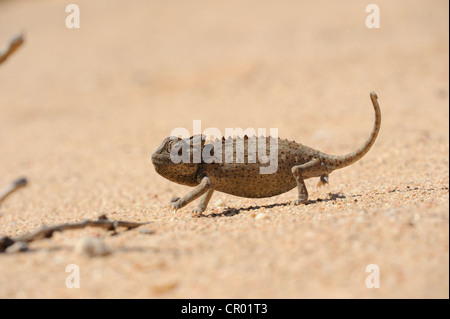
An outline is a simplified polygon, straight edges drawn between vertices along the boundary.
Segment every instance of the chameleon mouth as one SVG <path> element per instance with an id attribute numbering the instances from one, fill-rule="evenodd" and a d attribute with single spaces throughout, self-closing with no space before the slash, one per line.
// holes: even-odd
<path id="1" fill-rule="evenodd" d="M 151 159 L 153 164 L 156 165 L 163 165 L 165 162 L 163 158 L 160 154 L 153 154 Z"/>

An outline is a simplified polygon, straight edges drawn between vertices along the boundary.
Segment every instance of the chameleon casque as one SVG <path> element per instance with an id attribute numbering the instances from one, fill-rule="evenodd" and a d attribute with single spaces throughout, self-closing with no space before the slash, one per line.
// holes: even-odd
<path id="1" fill-rule="evenodd" d="M 298 197 L 292 204 L 297 205 L 306 203 L 308 199 L 308 194 L 304 180 L 314 177 L 320 177 L 319 185 L 328 183 L 328 175 L 333 171 L 351 165 L 363 157 L 373 145 L 380 129 L 381 123 L 381 113 L 376 93 L 371 91 L 370 96 L 375 112 L 375 121 L 371 134 L 362 146 L 350 153 L 341 156 L 329 155 L 296 142 L 278 139 L 278 167 L 275 173 L 269 174 L 260 174 L 260 166 L 268 166 L 258 161 L 250 161 L 248 149 L 250 139 L 246 136 L 242 138 L 231 138 L 213 141 L 205 144 L 205 136 L 194 136 L 183 141 L 189 144 L 190 158 L 193 159 L 194 146 L 197 140 L 197 148 L 203 150 L 207 147 L 211 148 L 211 144 L 222 146 L 223 150 L 221 154 L 223 160 L 219 163 L 204 160 L 203 157 L 198 164 L 192 161 L 176 163 L 171 159 L 171 152 L 181 152 L 180 144 L 181 138 L 173 137 L 166 138 L 152 156 L 152 161 L 157 173 L 169 180 L 179 184 L 196 187 L 182 198 L 175 199 L 169 204 L 176 210 L 185 206 L 202 195 L 198 207 L 191 212 L 197 213 L 204 212 L 215 190 L 221 192 L 247 198 L 261 198 L 279 195 L 297 187 L 298 191 Z M 226 161 L 224 151 L 226 143 L 233 143 L 233 161 Z M 244 163 L 236 163 L 236 153 L 243 145 Z M 274 137 L 261 138 L 267 145 L 267 149 L 274 144 Z"/>

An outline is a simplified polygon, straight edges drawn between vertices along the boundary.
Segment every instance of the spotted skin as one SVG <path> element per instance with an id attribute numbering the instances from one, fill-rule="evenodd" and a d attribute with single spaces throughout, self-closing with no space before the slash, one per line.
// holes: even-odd
<path id="1" fill-rule="evenodd" d="M 232 138 L 212 141 L 206 144 L 204 136 L 193 136 L 186 142 L 188 146 L 190 159 L 189 163 L 173 163 L 170 153 L 174 151 L 180 152 L 179 147 L 181 139 L 176 137 L 167 137 L 151 157 L 157 173 L 169 180 L 187 186 L 194 186 L 193 190 L 183 197 L 176 199 L 169 204 L 176 210 L 182 208 L 197 198 L 201 197 L 199 204 L 193 212 L 199 213 L 205 211 L 214 191 L 217 191 L 237 196 L 249 198 L 264 198 L 286 193 L 297 186 L 298 192 L 298 197 L 292 204 L 297 205 L 306 203 L 308 199 L 308 194 L 304 180 L 315 177 L 320 177 L 319 186 L 328 183 L 328 175 L 333 171 L 350 165 L 362 158 L 370 149 L 375 141 L 381 126 L 381 112 L 376 93 L 371 92 L 370 96 L 375 112 L 375 122 L 370 135 L 363 145 L 353 152 L 341 156 L 329 155 L 296 142 L 268 137 L 256 140 L 266 142 L 266 150 L 269 150 L 271 145 L 278 144 L 278 167 L 275 173 L 269 174 L 261 174 L 260 167 L 269 165 L 269 163 L 262 164 L 258 155 L 255 160 L 249 153 L 249 142 L 253 138 Z M 207 161 L 203 156 L 198 164 L 194 162 L 195 153 L 211 146 L 212 143 L 218 149 L 222 147 L 222 158 L 221 162 Z M 224 148 L 229 142 L 233 147 L 232 158 L 228 158 Z M 237 163 L 236 154 L 240 150 L 244 154 L 243 163 Z M 211 156 L 219 156 L 212 152 Z"/>

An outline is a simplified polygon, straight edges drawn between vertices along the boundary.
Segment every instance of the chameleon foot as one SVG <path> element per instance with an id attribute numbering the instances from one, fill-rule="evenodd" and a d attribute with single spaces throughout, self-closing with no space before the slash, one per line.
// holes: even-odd
<path id="1" fill-rule="evenodd" d="M 307 199 L 298 199 L 296 200 L 291 202 L 291 205 L 296 206 L 303 204 L 306 204 L 307 203 Z"/>
<path id="2" fill-rule="evenodd" d="M 181 203 L 179 198 L 174 201 L 172 201 L 167 205 L 170 207 L 175 211 L 179 209 L 180 207 L 181 209 Z"/>

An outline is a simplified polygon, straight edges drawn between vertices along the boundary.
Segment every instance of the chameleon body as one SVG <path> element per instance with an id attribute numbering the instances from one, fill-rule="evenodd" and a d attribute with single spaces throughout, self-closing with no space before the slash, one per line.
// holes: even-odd
<path id="1" fill-rule="evenodd" d="M 256 140 L 265 142 L 267 151 L 277 142 L 278 168 L 273 174 L 261 174 L 260 170 L 261 166 L 268 166 L 268 163 L 262 165 L 258 153 L 255 159 L 249 149 L 249 144 L 252 138 L 231 138 L 212 141 L 208 144 L 203 136 L 194 136 L 185 141 L 190 153 L 188 162 L 174 163 L 172 155 L 181 152 L 180 143 L 181 139 L 177 137 L 169 137 L 165 139 L 153 155 L 152 159 L 156 172 L 171 181 L 184 185 L 196 187 L 182 198 L 175 199 L 169 204 L 176 210 L 201 197 L 198 207 L 192 212 L 203 212 L 211 198 L 214 191 L 218 191 L 237 196 L 251 198 L 261 198 L 279 195 L 297 187 L 298 191 L 298 197 L 292 204 L 296 205 L 306 203 L 308 199 L 308 193 L 304 181 L 309 178 L 320 177 L 320 184 L 328 183 L 328 175 L 334 170 L 348 166 L 359 160 L 367 153 L 374 143 L 381 127 L 381 113 L 376 93 L 371 92 L 370 96 L 375 112 L 375 121 L 371 134 L 364 144 L 354 151 L 342 156 L 329 155 L 296 142 L 268 137 Z M 195 151 L 203 151 L 203 156 L 200 162 L 193 162 Z M 211 144 L 222 148 L 222 152 L 205 152 L 205 148 L 211 149 Z M 232 159 L 225 151 L 226 145 L 233 145 Z M 241 151 L 244 156 L 243 162 L 236 161 L 236 156 Z M 221 161 L 212 161 L 204 158 L 205 153 L 212 159 L 215 155 L 217 160 L 221 157 Z"/>

